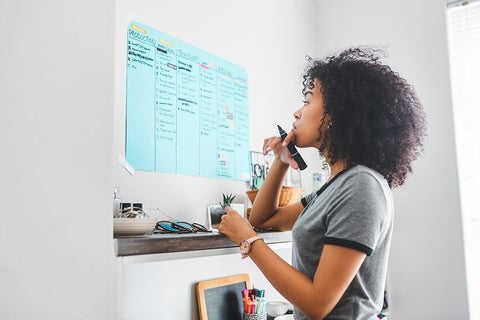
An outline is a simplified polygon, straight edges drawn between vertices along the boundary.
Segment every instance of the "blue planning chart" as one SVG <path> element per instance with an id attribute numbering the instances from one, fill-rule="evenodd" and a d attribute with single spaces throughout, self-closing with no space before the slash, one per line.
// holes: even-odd
<path id="1" fill-rule="evenodd" d="M 248 80 L 246 70 L 232 63 L 164 33 L 132 20 L 128 28 L 126 118 L 126 159 L 135 169 L 142 170 L 231 179 L 248 181 L 250 176 Z"/>

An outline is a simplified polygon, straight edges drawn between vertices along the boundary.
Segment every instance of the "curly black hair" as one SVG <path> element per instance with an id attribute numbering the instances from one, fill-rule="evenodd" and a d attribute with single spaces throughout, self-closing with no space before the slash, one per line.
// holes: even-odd
<path id="1" fill-rule="evenodd" d="M 303 78 L 303 94 L 312 89 L 317 78 L 321 85 L 320 90 L 323 96 L 325 112 L 319 130 L 324 124 L 329 126 L 319 150 L 321 154 L 326 154 L 331 164 L 339 160 L 345 160 L 348 168 L 359 163 L 371 168 L 383 175 L 391 188 L 403 185 L 408 174 L 412 172 L 412 163 L 423 151 L 423 140 L 426 135 L 426 123 L 424 111 L 413 87 L 389 67 L 380 61 L 379 51 L 371 48 L 350 48 L 336 55 L 317 60 L 307 57 L 308 65 Z M 324 123 L 328 114 L 330 120 L 328 124 Z M 318 139 L 322 141 L 321 132 Z"/>

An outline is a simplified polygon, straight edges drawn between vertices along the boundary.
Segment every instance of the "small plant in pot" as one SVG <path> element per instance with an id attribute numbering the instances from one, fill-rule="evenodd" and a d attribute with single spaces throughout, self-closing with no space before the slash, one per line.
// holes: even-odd
<path id="1" fill-rule="evenodd" d="M 210 205 L 208 209 L 209 209 L 209 213 L 210 223 L 211 228 L 218 229 L 219 226 L 221 222 L 221 217 L 225 214 L 226 214 L 224 210 L 227 206 L 231 206 L 232 203 L 236 196 L 232 194 L 223 194 L 222 192 L 222 198 L 223 196 L 222 202 L 219 202 L 219 205 Z"/>

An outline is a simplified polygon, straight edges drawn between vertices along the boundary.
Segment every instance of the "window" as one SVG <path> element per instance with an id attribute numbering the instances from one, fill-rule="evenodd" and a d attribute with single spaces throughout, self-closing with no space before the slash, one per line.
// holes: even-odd
<path id="1" fill-rule="evenodd" d="M 475 320 L 480 319 L 480 272 L 480 252 L 477 247 L 480 242 L 480 183 L 480 0 L 472 1 L 457 1 L 447 5 L 447 21 L 452 89 L 454 119 L 457 156 L 464 235 L 470 315 L 470 319 Z"/>

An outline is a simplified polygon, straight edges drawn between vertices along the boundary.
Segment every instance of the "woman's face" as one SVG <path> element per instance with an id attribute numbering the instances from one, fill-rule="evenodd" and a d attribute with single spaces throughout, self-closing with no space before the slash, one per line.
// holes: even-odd
<path id="1" fill-rule="evenodd" d="M 304 105 L 294 113 L 295 120 L 293 124 L 293 131 L 295 135 L 295 144 L 299 147 L 314 147 L 319 149 L 323 141 L 318 141 L 319 134 L 319 128 L 320 128 L 322 138 L 325 134 L 329 121 L 328 115 L 324 120 L 325 123 L 322 127 L 322 119 L 324 116 L 324 102 L 322 94 L 320 90 L 321 85 L 318 79 L 314 79 L 313 88 L 308 88 L 305 95 Z"/>

